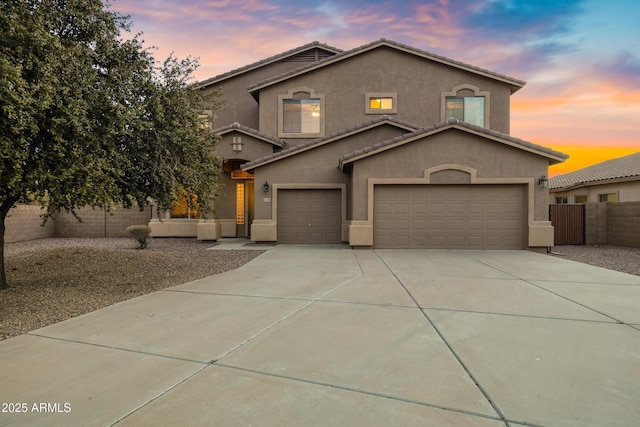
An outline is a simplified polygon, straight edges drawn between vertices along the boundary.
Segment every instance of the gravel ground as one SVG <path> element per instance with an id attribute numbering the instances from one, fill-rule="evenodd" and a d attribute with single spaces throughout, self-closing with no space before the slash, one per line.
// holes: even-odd
<path id="1" fill-rule="evenodd" d="M 200 242 L 195 239 L 151 239 L 148 247 L 143 250 L 136 249 L 137 243 L 131 238 L 74 239 L 56 238 L 5 244 L 5 264 L 9 288 L 0 292 L 0 340 L 14 336 L 77 316 L 118 302 L 165 288 L 238 268 L 264 252 L 259 250 L 243 251 L 214 251 L 205 249 L 213 246 L 213 242 Z"/>
<path id="2" fill-rule="evenodd" d="M 553 248 L 553 252 L 563 255 L 554 255 L 570 260 L 618 271 L 640 276 L 640 248 L 625 247 L 606 245 L 582 246 L 557 246 Z"/>
<path id="3" fill-rule="evenodd" d="M 146 250 L 137 250 L 135 241 L 128 238 L 76 239 L 56 238 L 5 244 L 5 260 L 9 289 L 0 291 L 0 340 L 14 336 L 77 316 L 121 301 L 183 283 L 238 268 L 263 252 L 258 250 L 246 251 L 212 251 L 206 249 L 214 245 L 210 242 L 200 242 L 194 239 L 152 239 Z M 636 275 L 640 275 L 640 248 L 631 248 L 611 246 L 558 246 L 552 251 L 563 255 L 550 255 Z"/>

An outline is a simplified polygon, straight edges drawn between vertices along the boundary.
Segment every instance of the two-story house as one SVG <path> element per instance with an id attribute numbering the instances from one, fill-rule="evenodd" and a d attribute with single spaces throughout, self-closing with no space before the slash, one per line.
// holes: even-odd
<path id="1" fill-rule="evenodd" d="M 221 89 L 226 105 L 216 112 L 215 132 L 221 136 L 215 152 L 224 159 L 225 174 L 216 204 L 216 218 L 190 226 L 201 240 L 240 235 L 258 242 L 300 243 L 342 243 L 380 248 L 518 249 L 553 246 L 553 229 L 548 219 L 548 191 L 546 184 L 549 165 L 566 160 L 565 154 L 510 136 L 510 96 L 525 85 L 523 81 L 384 39 L 347 51 L 314 42 L 202 82 L 200 90 Z M 172 235 L 167 226 L 151 224 L 154 235 Z"/>

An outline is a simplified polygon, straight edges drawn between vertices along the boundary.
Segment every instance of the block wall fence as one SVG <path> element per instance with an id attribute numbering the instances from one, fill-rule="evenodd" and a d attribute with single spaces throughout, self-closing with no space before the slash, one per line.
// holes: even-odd
<path id="1" fill-rule="evenodd" d="M 61 213 L 48 220 L 43 227 L 41 216 L 43 212 L 39 206 L 35 206 L 20 204 L 11 210 L 5 222 L 5 242 L 9 243 L 43 238 L 58 237 L 82 237 L 89 238 L 112 237 L 129 237 L 125 229 L 131 225 L 147 224 L 151 218 L 152 207 L 148 207 L 141 211 L 137 208 L 128 209 L 120 208 L 112 208 L 108 211 L 102 208 L 83 208 L 76 210 L 81 222 L 70 213 Z"/>
<path id="2" fill-rule="evenodd" d="M 598 203 L 590 203 L 586 204 L 585 210 L 586 232 L 585 241 L 586 245 L 605 244 L 633 247 L 640 247 L 640 201 L 636 202 L 626 202 L 614 203 L 610 202 Z"/>

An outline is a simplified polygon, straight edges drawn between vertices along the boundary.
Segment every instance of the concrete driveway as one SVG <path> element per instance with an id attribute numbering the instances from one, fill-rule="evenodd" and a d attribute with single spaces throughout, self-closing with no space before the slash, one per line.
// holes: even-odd
<path id="1" fill-rule="evenodd" d="M 464 251 L 380 250 L 281 245 L 274 247 L 240 269 L 157 292 L 0 342 L 0 425 L 157 426 L 197 425 L 440 426 L 637 426 L 640 419 L 640 277 L 629 275 L 526 251 Z"/>

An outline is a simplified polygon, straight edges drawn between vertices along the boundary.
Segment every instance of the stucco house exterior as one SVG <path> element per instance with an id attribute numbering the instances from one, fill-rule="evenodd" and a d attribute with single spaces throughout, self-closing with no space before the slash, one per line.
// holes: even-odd
<path id="1" fill-rule="evenodd" d="M 553 229 L 548 219 L 549 192 L 545 185 L 549 165 L 565 161 L 566 154 L 510 136 L 510 96 L 523 87 L 526 82 L 391 41 L 384 39 L 347 51 L 314 42 L 201 82 L 200 90 L 222 89 L 225 107 L 210 113 L 216 116 L 214 132 L 222 136 L 215 153 L 224 158 L 225 174 L 217 200 L 215 218 L 208 220 L 184 220 L 182 232 L 170 227 L 181 220 L 151 220 L 152 235 L 196 235 L 203 240 L 229 236 L 248 237 L 257 242 L 302 243 L 312 244 L 345 242 L 349 245 L 382 248 L 518 249 L 553 246 Z"/>
<path id="2" fill-rule="evenodd" d="M 565 174 L 553 177 L 549 180 L 550 204 L 572 204 L 610 202 L 640 202 L 640 152 L 605 161 Z"/>

